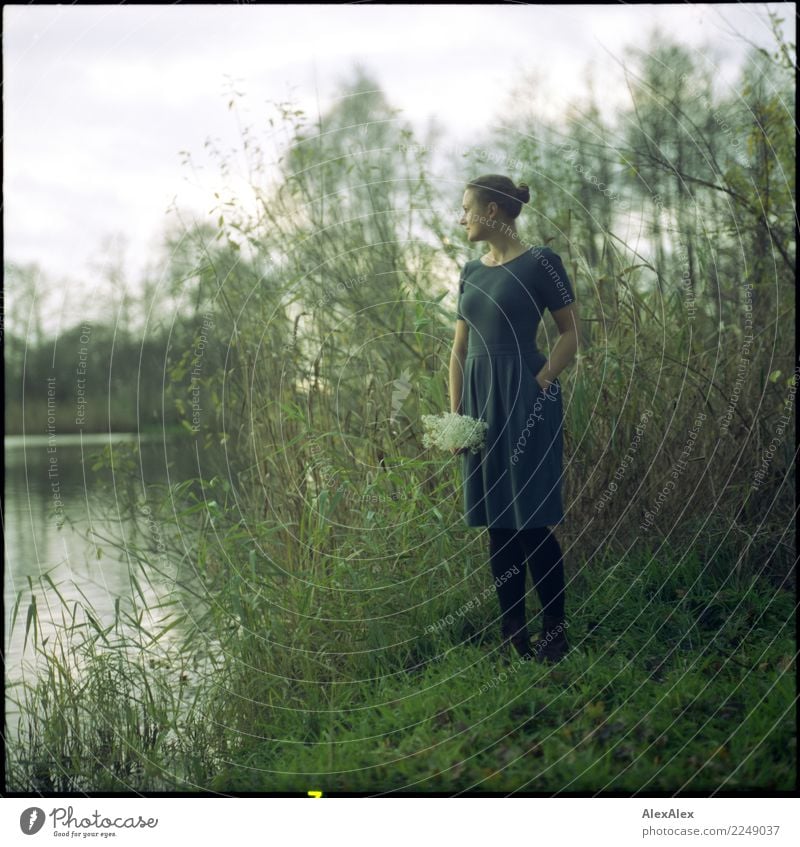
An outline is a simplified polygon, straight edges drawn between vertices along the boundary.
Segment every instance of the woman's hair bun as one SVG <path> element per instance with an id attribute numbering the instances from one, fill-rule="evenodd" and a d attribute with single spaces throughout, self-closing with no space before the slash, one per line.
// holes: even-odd
<path id="1" fill-rule="evenodd" d="M 530 189 L 525 183 L 521 183 L 517 186 L 509 176 L 497 174 L 485 174 L 467 183 L 467 187 L 475 193 L 476 201 L 479 207 L 486 208 L 489 202 L 494 202 L 511 219 L 516 219 L 519 215 L 523 205 L 530 200 Z"/>

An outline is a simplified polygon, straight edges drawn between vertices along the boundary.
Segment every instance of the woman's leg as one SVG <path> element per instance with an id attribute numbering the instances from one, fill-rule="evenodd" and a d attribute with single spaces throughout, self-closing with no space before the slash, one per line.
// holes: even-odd
<path id="1" fill-rule="evenodd" d="M 503 639 L 510 641 L 521 656 L 529 659 L 531 654 L 525 607 L 526 573 L 524 548 L 521 546 L 517 530 L 509 528 L 489 528 L 489 541 L 490 563 L 502 615 L 501 628 Z"/>
<path id="2" fill-rule="evenodd" d="M 567 652 L 568 646 L 565 633 L 567 625 L 565 618 L 565 583 L 562 551 L 558 541 L 547 526 L 520 530 L 520 538 L 542 606 L 543 613 L 542 634 L 537 649 L 539 656 L 547 659 L 558 660 Z"/>
<path id="3" fill-rule="evenodd" d="M 563 619 L 565 612 L 565 583 L 562 551 L 558 541 L 547 526 L 521 530 L 519 534 L 535 586 L 541 602 L 544 616 L 553 619 Z"/>

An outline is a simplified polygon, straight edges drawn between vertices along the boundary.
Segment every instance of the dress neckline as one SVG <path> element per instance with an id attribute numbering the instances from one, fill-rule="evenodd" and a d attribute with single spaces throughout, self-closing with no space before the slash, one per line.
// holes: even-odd
<path id="1" fill-rule="evenodd" d="M 522 253 L 504 263 L 500 264 L 492 265 L 488 265 L 483 262 L 482 257 L 479 257 L 479 261 L 482 266 L 488 268 L 499 268 L 504 267 L 522 257 L 530 252 L 530 248 L 526 248 Z"/>

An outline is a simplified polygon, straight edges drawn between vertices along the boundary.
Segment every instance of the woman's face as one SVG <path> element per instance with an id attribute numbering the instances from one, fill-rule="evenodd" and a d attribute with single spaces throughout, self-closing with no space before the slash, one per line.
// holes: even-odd
<path id="1" fill-rule="evenodd" d="M 458 223 L 465 227 L 468 242 L 484 240 L 493 222 L 493 218 L 496 213 L 496 204 L 490 203 L 488 209 L 479 209 L 474 193 L 468 188 L 464 193 L 462 200 L 463 215 Z"/>

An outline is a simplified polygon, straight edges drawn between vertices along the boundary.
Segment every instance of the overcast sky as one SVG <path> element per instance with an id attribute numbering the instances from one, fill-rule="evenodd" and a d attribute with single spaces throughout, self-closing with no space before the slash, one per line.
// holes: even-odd
<path id="1" fill-rule="evenodd" d="M 205 218 L 220 178 L 203 145 L 208 137 L 220 138 L 222 149 L 240 148 L 241 139 L 234 115 L 227 108 L 228 79 L 236 79 L 248 102 L 270 115 L 268 101 L 292 100 L 313 115 L 318 99 L 323 109 L 357 60 L 376 76 L 390 101 L 422 133 L 433 115 L 458 143 L 508 113 L 507 90 L 524 74 L 541 81 L 528 107 L 558 117 L 570 101 L 585 97 L 587 64 L 593 67 L 596 90 L 608 106 L 625 101 L 627 93 L 620 66 L 625 46 L 641 46 L 655 23 L 696 51 L 698 60 L 713 62 L 721 90 L 736 79 L 747 46 L 735 31 L 764 46 L 773 44 L 766 23 L 766 9 L 780 11 L 788 35 L 793 24 L 795 4 L 605 5 L 362 5 L 316 6 L 236 5 L 52 6 L 7 5 L 3 7 L 4 243 L 6 261 L 37 261 L 50 278 L 71 290 L 102 260 L 103 237 L 124 235 L 126 268 L 132 281 L 154 257 L 156 244 L 167 223 L 167 209 L 173 202 Z M 206 168 L 194 176 L 181 162 L 180 150 L 187 150 Z"/>

